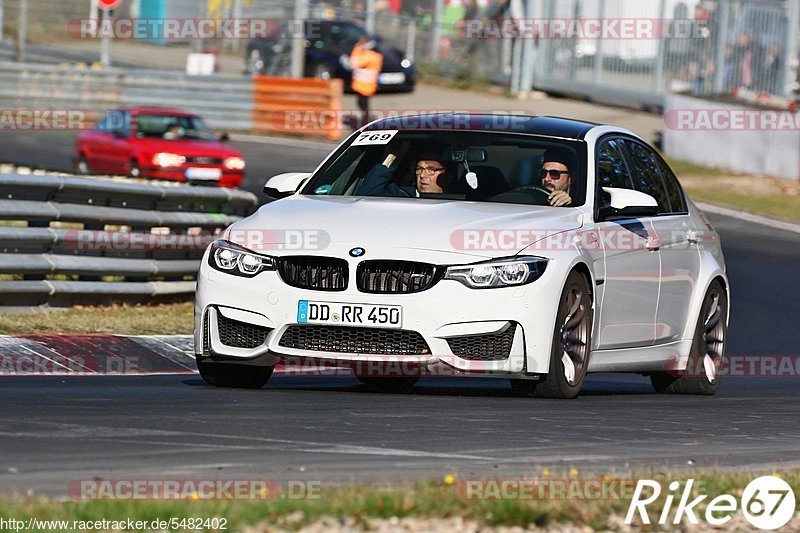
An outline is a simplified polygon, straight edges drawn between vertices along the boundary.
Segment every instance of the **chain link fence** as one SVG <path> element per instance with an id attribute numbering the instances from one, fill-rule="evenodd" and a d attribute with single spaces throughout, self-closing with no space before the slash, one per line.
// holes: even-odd
<path id="1" fill-rule="evenodd" d="M 306 0 L 311 19 L 349 19 L 371 28 L 384 42 L 418 64 L 422 79 L 437 79 L 453 86 L 498 85 L 517 95 L 534 89 L 644 104 L 661 105 L 666 94 L 683 91 L 699 95 L 723 94 L 739 88 L 782 96 L 793 96 L 797 86 L 799 0 Z M 114 17 L 139 17 L 263 19 L 288 22 L 294 16 L 295 0 L 124 0 Z M 48 45 L 66 50 L 91 48 L 87 42 L 81 48 L 67 28 L 70 20 L 90 17 L 92 0 L 27 0 L 26 41 L 32 45 Z M 2 0 L 4 45 L 0 46 L 0 59 L 12 59 L 14 55 L 9 43 L 16 39 L 23 0 Z M 214 43 L 189 43 L 193 49 L 213 49 L 244 66 L 247 39 L 229 39 Z M 651 32 L 618 35 L 611 31 L 592 34 L 593 25 L 650 24 Z M 275 60 L 269 75 L 288 75 L 290 46 L 283 46 L 284 60 Z M 155 56 L 151 43 L 149 48 L 142 47 L 142 56 Z M 163 43 L 165 52 L 177 43 Z M 164 4 L 160 12 L 151 6 Z"/>

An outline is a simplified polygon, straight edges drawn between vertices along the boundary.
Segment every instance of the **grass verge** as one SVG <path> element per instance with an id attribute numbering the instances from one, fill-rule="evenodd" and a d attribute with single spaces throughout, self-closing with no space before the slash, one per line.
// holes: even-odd
<path id="1" fill-rule="evenodd" d="M 492 495 L 488 487 L 501 485 L 498 480 L 486 480 L 480 491 L 468 493 L 466 487 L 477 480 L 461 480 L 447 475 L 444 480 L 419 482 L 415 484 L 386 486 L 320 486 L 314 498 L 293 498 L 286 492 L 271 492 L 269 498 L 253 501 L 212 500 L 206 501 L 176 500 L 165 501 L 123 500 L 63 501 L 33 497 L 8 498 L 0 500 L 0 518 L 82 521 L 121 521 L 129 519 L 151 522 L 156 519 L 183 518 L 225 518 L 228 530 L 238 531 L 252 525 L 263 531 L 283 528 L 294 530 L 332 518 L 341 526 L 369 529 L 382 520 L 396 521 L 409 518 L 446 519 L 457 517 L 485 526 L 515 526 L 537 528 L 549 528 L 561 525 L 585 526 L 595 530 L 621 530 L 636 482 L 633 478 L 591 477 L 608 485 L 614 481 L 626 483 L 631 489 L 622 497 L 591 498 L 589 490 L 567 492 L 574 497 L 516 498 L 505 499 L 469 497 L 465 494 Z M 740 511 L 742 492 L 749 482 L 762 474 L 746 473 L 697 472 L 690 475 L 694 481 L 691 493 L 692 499 L 704 494 L 709 496 L 693 509 L 701 521 L 709 501 L 719 495 L 730 494 L 737 500 L 737 509 L 729 525 L 747 525 Z M 686 484 L 687 474 L 643 474 L 641 478 L 659 480 L 663 490 L 659 500 L 647 507 L 651 520 L 657 521 L 669 494 L 678 502 Z M 569 486 L 588 487 L 587 478 L 579 478 L 576 471 L 564 477 L 538 477 L 537 483 L 550 487 L 571 482 Z M 771 473 L 780 476 L 797 492 L 800 487 L 800 469 Z M 681 481 L 680 488 L 674 492 L 666 489 L 671 481 Z M 800 525 L 800 517 L 796 516 L 787 526 Z M 670 514 L 670 521 L 676 512 L 674 502 Z"/>
<path id="2" fill-rule="evenodd" d="M 9 314 L 0 314 L 0 334 L 54 334 L 65 333 L 80 334 L 99 333 L 137 335 L 156 335 L 191 334 L 193 327 L 193 302 L 146 306 L 120 306 L 98 307 L 78 306 L 64 310 L 50 310 L 46 308 L 31 313 Z"/>
<path id="3" fill-rule="evenodd" d="M 796 182 L 767 176 L 759 176 L 736 174 L 681 161 L 669 160 L 670 164 L 687 193 L 694 200 L 715 204 L 786 221 L 800 223 L 800 182 Z"/>

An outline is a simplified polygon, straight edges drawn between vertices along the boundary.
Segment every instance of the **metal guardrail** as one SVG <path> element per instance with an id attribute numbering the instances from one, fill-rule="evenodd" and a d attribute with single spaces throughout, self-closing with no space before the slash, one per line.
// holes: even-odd
<path id="1" fill-rule="evenodd" d="M 121 105 L 153 105 L 178 107 L 200 114 L 214 128 L 248 131 L 252 129 L 253 85 L 249 78 L 240 76 L 191 76 L 175 71 L 141 69 L 129 70 L 115 68 L 102 70 L 39 64 L 20 64 L 0 61 L 0 107 L 7 109 L 60 109 L 90 111 L 99 114 Z"/>
<path id="2" fill-rule="evenodd" d="M 194 278 L 205 247 L 227 226 L 252 212 L 258 203 L 256 196 L 246 191 L 228 189 L 129 183 L 89 178 L 8 174 L 0 177 L 0 306 L 49 304 L 55 306 L 102 303 L 117 301 L 137 302 L 155 299 L 188 298 L 194 291 Z"/>

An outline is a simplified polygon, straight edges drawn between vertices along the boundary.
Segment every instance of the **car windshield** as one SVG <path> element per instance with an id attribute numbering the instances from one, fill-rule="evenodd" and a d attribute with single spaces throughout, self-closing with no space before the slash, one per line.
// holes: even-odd
<path id="1" fill-rule="evenodd" d="M 556 189 L 565 190 L 572 200 L 567 207 L 582 205 L 585 199 L 584 143 L 540 136 L 493 132 L 411 131 L 383 130 L 364 132 L 353 138 L 317 171 L 303 190 L 302 194 L 320 196 L 373 196 L 489 202 L 531 205 L 549 205 L 548 195 Z"/>
<path id="2" fill-rule="evenodd" d="M 137 118 L 137 138 L 159 138 L 167 140 L 193 139 L 212 140 L 216 138 L 213 132 L 200 117 L 194 116 L 158 114 L 140 114 Z"/>
<path id="3" fill-rule="evenodd" d="M 353 47 L 361 37 L 367 35 L 365 30 L 355 25 L 342 23 L 332 23 L 326 32 L 323 28 L 323 36 L 329 44 L 339 45 Z"/>

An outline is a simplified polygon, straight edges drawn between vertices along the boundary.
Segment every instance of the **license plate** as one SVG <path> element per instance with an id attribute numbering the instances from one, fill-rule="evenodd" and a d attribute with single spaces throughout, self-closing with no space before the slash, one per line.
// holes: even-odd
<path id="1" fill-rule="evenodd" d="M 405 73 L 383 73 L 379 75 L 379 83 L 389 85 L 397 84 L 401 84 L 405 82 Z"/>
<path id="2" fill-rule="evenodd" d="M 187 179 L 206 180 L 217 180 L 221 178 L 222 173 L 221 169 L 215 168 L 203 168 L 191 167 L 186 170 L 185 174 Z"/>
<path id="3" fill-rule="evenodd" d="M 376 326 L 390 328 L 400 328 L 402 324 L 402 307 L 394 305 L 381 305 L 307 301 L 302 299 L 298 304 L 297 323 L 318 324 L 336 324 L 360 326 Z"/>

